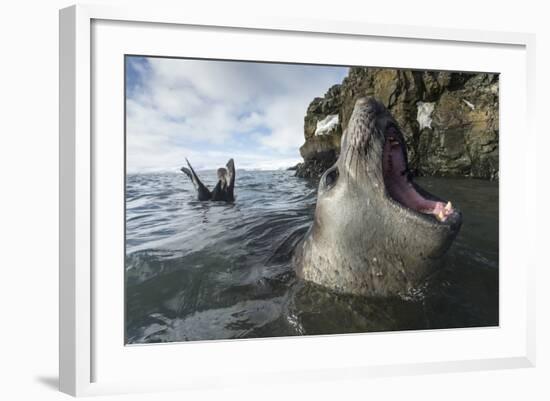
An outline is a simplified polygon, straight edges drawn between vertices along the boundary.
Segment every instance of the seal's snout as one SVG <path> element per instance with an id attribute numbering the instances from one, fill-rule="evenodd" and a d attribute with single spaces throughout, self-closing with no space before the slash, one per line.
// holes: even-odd
<path id="1" fill-rule="evenodd" d="M 371 152 L 372 145 L 377 146 L 381 136 L 382 136 L 379 123 L 387 121 L 382 117 L 387 113 L 385 107 L 380 103 L 371 97 L 360 97 L 355 100 L 354 108 L 349 120 L 345 135 L 343 135 L 341 149 L 350 149 L 352 152 L 341 151 L 346 157 L 345 163 L 351 162 L 353 158 L 351 153 L 355 152 L 359 152 L 361 157 Z M 349 167 L 354 170 L 351 165 Z"/>
<path id="2" fill-rule="evenodd" d="M 373 98 L 372 97 L 364 96 L 365 97 L 361 97 L 356 100 L 356 105 L 360 106 L 371 107 L 376 107 L 378 102 Z"/>
<path id="3" fill-rule="evenodd" d="M 369 114 L 377 114 L 384 110 L 382 104 L 378 102 L 375 98 L 369 97 L 361 97 L 356 100 L 355 106 L 364 110 Z"/>
<path id="4" fill-rule="evenodd" d="M 363 107 L 363 106 L 367 107 L 369 106 L 369 102 L 372 104 L 372 102 L 370 102 L 373 99 L 371 98 L 365 97 L 361 97 L 356 100 L 355 106 L 358 107 Z"/>

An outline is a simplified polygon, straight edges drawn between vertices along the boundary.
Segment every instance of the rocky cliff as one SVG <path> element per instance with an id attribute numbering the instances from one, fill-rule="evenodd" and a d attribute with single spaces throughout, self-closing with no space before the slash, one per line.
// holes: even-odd
<path id="1" fill-rule="evenodd" d="M 417 175 L 428 175 L 470 177 L 490 179 L 498 179 L 499 170 L 498 157 L 499 110 L 498 101 L 499 78 L 497 74 L 421 71 L 352 67 L 343 82 L 330 88 L 324 97 L 314 99 L 308 107 L 304 121 L 305 144 L 299 149 L 304 161 L 297 168 L 296 175 L 303 177 L 318 177 L 334 163 L 339 154 L 341 137 L 346 127 L 357 98 L 364 96 L 373 96 L 385 104 L 401 126 L 407 145 L 410 168 Z"/>

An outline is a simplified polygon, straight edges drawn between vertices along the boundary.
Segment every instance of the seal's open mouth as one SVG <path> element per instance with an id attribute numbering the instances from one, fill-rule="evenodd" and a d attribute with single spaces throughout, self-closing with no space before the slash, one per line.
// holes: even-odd
<path id="1" fill-rule="evenodd" d="M 419 193 L 412 182 L 405 157 L 405 146 L 402 142 L 402 137 L 399 133 L 396 127 L 390 126 L 386 131 L 382 162 L 384 182 L 388 193 L 394 200 L 403 206 L 416 212 L 428 215 L 432 215 L 441 222 L 445 222 L 449 217 L 455 213 L 453 208 L 451 202 L 444 202 L 428 199 Z"/>

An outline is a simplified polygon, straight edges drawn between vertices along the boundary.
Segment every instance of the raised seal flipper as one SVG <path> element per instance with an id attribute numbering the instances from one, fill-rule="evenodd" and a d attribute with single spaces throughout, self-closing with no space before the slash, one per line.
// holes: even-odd
<path id="1" fill-rule="evenodd" d="M 232 157 L 227 163 L 226 165 L 228 173 L 228 191 L 229 197 L 231 201 L 234 200 L 234 186 L 236 173 L 235 170 L 234 161 Z"/>
<path id="2" fill-rule="evenodd" d="M 210 200 L 212 196 L 209 190 L 200 180 L 196 174 L 194 170 L 187 159 L 186 160 L 187 164 L 189 168 L 183 167 L 182 166 L 181 171 L 187 175 L 191 180 L 194 186 L 198 193 L 198 200 L 203 201 Z"/>

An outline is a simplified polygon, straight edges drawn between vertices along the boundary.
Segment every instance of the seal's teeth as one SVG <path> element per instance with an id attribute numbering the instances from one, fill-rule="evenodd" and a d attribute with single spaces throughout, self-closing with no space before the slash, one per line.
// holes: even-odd
<path id="1" fill-rule="evenodd" d="M 440 211 L 436 216 L 439 221 L 444 221 L 446 216 L 445 216 L 443 211 Z"/>
<path id="2" fill-rule="evenodd" d="M 449 201 L 446 205 L 444 209 L 447 211 L 453 210 L 452 209 L 452 203 Z"/>

